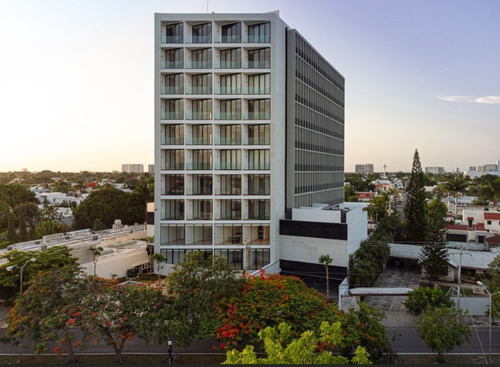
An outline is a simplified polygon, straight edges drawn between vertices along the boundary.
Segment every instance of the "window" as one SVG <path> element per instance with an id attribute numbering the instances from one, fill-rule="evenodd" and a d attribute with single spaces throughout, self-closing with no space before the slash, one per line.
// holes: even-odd
<path id="1" fill-rule="evenodd" d="M 228 75 L 221 75 L 220 78 L 220 94 L 224 95 L 237 94 L 241 94 L 241 74 L 232 74 Z"/>
<path id="2" fill-rule="evenodd" d="M 270 195 L 270 175 L 248 175 L 248 195 Z"/>
<path id="3" fill-rule="evenodd" d="M 236 23 L 224 25 L 222 27 L 222 43 L 237 43 L 241 42 L 241 23 Z"/>
<path id="4" fill-rule="evenodd" d="M 161 118 L 165 120 L 179 120 L 183 119 L 184 115 L 183 110 L 183 100 L 181 99 L 174 99 L 172 100 L 164 100 L 165 111 L 162 111 L 162 115 Z"/>
<path id="5" fill-rule="evenodd" d="M 210 74 L 201 74 L 199 75 L 193 75 L 192 78 L 192 87 L 191 94 L 211 94 L 212 92 L 212 75 Z"/>
<path id="6" fill-rule="evenodd" d="M 241 151 L 239 150 L 221 150 L 220 153 L 220 168 L 218 169 L 225 170 L 237 170 L 241 169 Z"/>
<path id="7" fill-rule="evenodd" d="M 212 100 L 210 99 L 206 99 L 204 100 L 193 100 L 192 103 L 192 119 L 195 120 L 211 120 L 212 118 Z"/>
<path id="8" fill-rule="evenodd" d="M 249 206 L 249 219 L 255 219 L 266 220 L 270 219 L 270 200 L 262 200 L 258 199 L 260 200 L 249 200 L 248 202 Z"/>
<path id="9" fill-rule="evenodd" d="M 248 150 L 248 170 L 270 170 L 270 150 Z"/>
<path id="10" fill-rule="evenodd" d="M 212 195 L 212 175 L 193 175 L 193 179 L 192 183 L 193 187 L 193 191 L 192 194 L 195 195 Z"/>
<path id="11" fill-rule="evenodd" d="M 249 50 L 248 53 L 248 68 L 253 69 L 271 68 L 270 67 L 270 49 L 268 48 L 262 48 L 264 49 Z"/>
<path id="12" fill-rule="evenodd" d="M 223 69 L 232 69 L 241 68 L 241 49 L 239 48 L 234 48 L 236 49 L 221 50 L 220 53 L 220 68 Z"/>
<path id="13" fill-rule="evenodd" d="M 239 125 L 222 125 L 220 128 L 220 145 L 240 145 L 241 143 L 241 126 Z"/>
<path id="14" fill-rule="evenodd" d="M 192 28 L 192 43 L 211 43 L 212 39 L 212 23 L 205 23 L 203 24 L 193 25 Z"/>
<path id="15" fill-rule="evenodd" d="M 164 62 L 162 66 L 166 69 L 182 69 L 183 67 L 183 50 L 181 49 L 172 49 L 168 50 L 165 50 L 165 54 L 164 52 L 165 57 Z"/>
<path id="16" fill-rule="evenodd" d="M 183 92 L 183 74 L 168 74 L 170 75 L 165 75 L 164 84 L 162 88 L 161 94 L 182 94 Z"/>
<path id="17" fill-rule="evenodd" d="M 184 193 L 184 175 L 166 175 L 165 178 L 165 187 L 164 194 L 167 195 L 183 195 Z"/>
<path id="18" fill-rule="evenodd" d="M 226 249 L 222 250 L 215 250 L 214 254 L 218 256 L 222 257 L 226 259 L 231 269 L 236 270 L 242 270 L 243 268 L 243 250 L 229 250 Z M 237 236 L 232 236 L 235 237 Z"/>
<path id="19" fill-rule="evenodd" d="M 241 102 L 240 98 L 235 100 L 221 100 L 220 103 L 220 119 L 223 120 L 237 120 L 241 119 Z"/>
<path id="20" fill-rule="evenodd" d="M 183 170 L 184 168 L 184 150 L 165 150 L 165 164 L 163 169 L 168 170 Z"/>
<path id="21" fill-rule="evenodd" d="M 267 74 L 249 75 L 248 78 L 248 94 L 270 94 L 270 73 L 265 73 Z"/>
<path id="22" fill-rule="evenodd" d="M 165 39 L 165 43 L 181 43 L 183 42 L 182 38 L 183 32 L 183 24 L 181 23 L 176 23 L 174 24 L 167 24 L 165 28 L 165 33 L 166 35 Z"/>
<path id="23" fill-rule="evenodd" d="M 248 28 L 248 42 L 251 43 L 269 43 L 271 39 L 270 35 L 271 31 L 271 26 L 269 22 L 265 23 L 260 23 L 262 24 L 249 25 Z"/>
<path id="24" fill-rule="evenodd" d="M 211 145 L 212 143 L 212 126 L 210 125 L 193 125 L 192 130 L 192 144 L 197 145 Z"/>
<path id="25" fill-rule="evenodd" d="M 270 125 L 248 125 L 248 134 L 249 138 L 248 143 L 250 145 L 270 145 Z"/>
<path id="26" fill-rule="evenodd" d="M 209 220 L 212 219 L 212 201 L 210 200 L 193 200 L 193 219 Z"/>
<path id="27" fill-rule="evenodd" d="M 161 239 L 162 241 L 161 245 L 184 245 L 185 236 L 185 231 L 184 224 L 170 224 L 167 226 L 161 226 Z"/>
<path id="28" fill-rule="evenodd" d="M 492 223 L 491 219 L 490 221 L 489 219 L 487 222 L 488 225 L 491 225 Z"/>
<path id="29" fill-rule="evenodd" d="M 164 125 L 164 138 L 162 144 L 169 145 L 182 145 L 184 142 L 184 126 L 180 124 L 175 124 L 177 125 Z"/>
<path id="30" fill-rule="evenodd" d="M 263 99 L 261 100 L 248 100 L 248 120 L 266 120 L 270 119 L 270 99 Z"/>
<path id="31" fill-rule="evenodd" d="M 194 225 L 186 225 L 186 241 L 185 241 L 187 245 L 212 245 L 212 241 L 213 229 L 211 224 L 196 224 Z M 211 253 L 212 252 L 203 252 L 201 259 L 202 261 L 206 260 Z"/>
<path id="32" fill-rule="evenodd" d="M 170 220 L 184 220 L 184 200 L 165 200 L 165 210 L 164 214 L 165 214 L 163 219 Z"/>
<path id="33" fill-rule="evenodd" d="M 249 252 L 248 269 L 260 269 L 269 264 L 270 262 L 270 251 L 266 249 L 251 249 Z"/>
<path id="34" fill-rule="evenodd" d="M 220 209 L 220 218 L 218 219 L 227 220 L 241 220 L 241 200 L 221 200 Z"/>
<path id="35" fill-rule="evenodd" d="M 210 48 L 205 48 L 207 49 L 193 50 L 192 53 L 192 63 L 191 68 L 196 69 L 208 69 L 212 68 L 212 49 Z"/>
<path id="36" fill-rule="evenodd" d="M 221 190 L 220 194 L 223 195 L 241 195 L 241 176 L 239 175 L 221 175 L 220 178 L 220 190 Z"/>
<path id="37" fill-rule="evenodd" d="M 193 162 L 190 169 L 197 170 L 211 170 L 212 168 L 212 150 L 193 150 Z"/>

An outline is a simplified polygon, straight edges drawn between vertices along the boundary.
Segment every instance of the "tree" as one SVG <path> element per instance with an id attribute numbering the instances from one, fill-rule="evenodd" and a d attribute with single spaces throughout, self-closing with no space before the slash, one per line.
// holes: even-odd
<path id="1" fill-rule="evenodd" d="M 441 200 L 437 199 L 433 199 L 427 206 L 427 217 L 428 221 L 427 226 L 428 230 L 427 235 L 427 241 L 434 242 L 439 242 L 443 243 L 446 242 L 446 232 L 445 228 L 447 224 L 446 218 L 447 214 L 447 209 L 445 204 Z"/>
<path id="2" fill-rule="evenodd" d="M 453 306 L 453 302 L 448 294 L 443 291 L 441 287 L 437 286 L 431 287 L 421 287 L 414 290 L 408 293 L 408 297 L 404 304 L 410 312 L 415 315 L 420 315 L 427 307 L 440 308 L 448 308 Z"/>
<path id="3" fill-rule="evenodd" d="M 494 259 L 488 266 L 488 267 L 485 271 L 487 278 L 483 280 L 492 296 L 492 317 L 500 317 L 500 263 L 500 257 L 498 254 Z"/>
<path id="4" fill-rule="evenodd" d="M 444 363 L 444 354 L 453 350 L 455 346 L 459 346 L 470 340 L 470 328 L 463 321 L 463 312 L 454 308 L 449 308 L 445 307 L 441 308 L 429 307 L 422 314 L 417 324 L 417 330 L 424 343 L 432 350 L 438 353 L 437 362 Z"/>
<path id="5" fill-rule="evenodd" d="M 419 260 L 419 264 L 422 266 L 429 276 L 429 285 L 432 280 L 437 280 L 440 275 L 446 275 L 448 268 L 448 260 L 449 254 L 444 242 L 429 242 L 424 244 L 421 251 Z"/>
<path id="6" fill-rule="evenodd" d="M 93 265 L 94 267 L 93 271 L 93 275 L 96 276 L 96 271 L 98 259 L 102 254 L 104 250 L 103 247 L 99 246 L 95 247 L 96 246 L 90 246 L 89 251 L 91 252 Z"/>
<path id="7" fill-rule="evenodd" d="M 183 314 L 187 321 L 183 328 L 185 332 L 180 340 L 177 340 L 177 344 L 187 344 L 194 336 L 203 336 L 205 329 L 212 335 L 215 331 L 217 321 L 214 317 L 213 310 L 218 300 L 235 296 L 240 283 L 236 278 L 226 259 L 218 256 L 210 256 L 204 260 L 202 252 L 192 252 L 184 256 L 184 261 L 175 265 L 173 271 L 166 279 L 168 292 L 174 299 L 177 314 Z"/>
<path id="8" fill-rule="evenodd" d="M 158 285 L 162 284 L 161 283 L 161 272 L 163 268 L 163 264 L 167 261 L 166 257 L 164 256 L 160 253 L 154 253 L 151 257 L 151 261 L 153 265 L 155 271 L 158 276 Z"/>
<path id="9" fill-rule="evenodd" d="M 267 357 L 258 359 L 253 346 L 247 345 L 244 350 L 240 352 L 236 349 L 226 352 L 227 360 L 222 364 L 292 364 L 296 365 L 305 364 L 327 364 L 334 365 L 359 364 L 366 365 L 371 364 L 367 350 L 360 346 L 357 347 L 353 357 L 351 359 L 341 356 L 332 354 L 331 348 L 344 342 L 343 330 L 339 322 L 334 323 L 322 322 L 319 328 L 320 333 L 317 337 L 315 331 L 311 330 L 304 331 L 299 337 L 294 338 L 290 325 L 283 322 L 279 324 L 277 328 L 268 327 L 259 332 L 259 339 L 263 342 L 265 352 Z"/>
<path id="10" fill-rule="evenodd" d="M 12 243 L 18 242 L 17 241 L 17 235 L 15 221 L 15 217 L 13 213 L 11 212 L 9 212 L 8 217 L 8 228 L 7 239 Z"/>
<path id="11" fill-rule="evenodd" d="M 29 282 L 37 273 L 67 266 L 76 270 L 78 267 L 77 259 L 71 255 L 69 247 L 63 246 L 53 246 L 41 251 L 24 251 L 14 250 L 1 256 L 0 259 L 5 259 L 6 263 L 0 265 L 0 298 L 11 301 L 18 295 L 19 289 L 19 283 L 20 279 L 19 268 L 33 257 L 37 260 L 25 267 L 23 271 L 23 289 L 27 289 Z M 14 266 L 11 272 L 6 270 L 8 266 Z"/>
<path id="12" fill-rule="evenodd" d="M 74 348 L 84 349 L 89 333 L 77 333 L 75 327 L 79 325 L 82 313 L 80 302 L 81 290 L 79 286 L 80 281 L 74 267 L 64 267 L 38 273 L 31 281 L 30 285 L 23 297 L 18 298 L 9 315 L 9 325 L 6 331 L 7 340 L 19 344 L 21 339 L 28 337 L 34 341 L 33 347 L 36 354 L 48 350 L 49 342 L 55 341 L 58 345 L 54 351 L 59 354 L 63 352 L 68 353 L 68 362 L 76 362 Z"/>
<path id="13" fill-rule="evenodd" d="M 154 177 L 150 177 L 142 180 L 137 183 L 134 189 L 134 194 L 138 196 L 144 207 L 144 222 L 147 222 L 147 203 L 154 201 Z"/>
<path id="14" fill-rule="evenodd" d="M 500 177 L 488 177 L 493 175 L 487 175 L 485 184 L 481 185 L 479 189 L 480 196 L 488 201 L 493 202 L 493 207 L 496 208 L 500 199 Z"/>
<path id="15" fill-rule="evenodd" d="M 142 223 L 143 219 L 143 212 L 142 204 L 134 199 L 131 194 L 110 187 L 94 191 L 79 205 L 75 211 L 74 229 L 92 228 L 98 218 L 107 228 L 111 228 L 115 219 L 121 219 L 124 224 Z"/>
<path id="16" fill-rule="evenodd" d="M 421 242 L 425 241 L 427 230 L 426 205 L 426 196 L 424 186 L 424 177 L 422 172 L 418 150 L 415 150 L 413 161 L 412 170 L 407 191 L 408 198 L 407 203 L 404 209 L 405 217 L 405 233 L 407 241 L 416 242 Z"/>
<path id="17" fill-rule="evenodd" d="M 326 277 L 326 296 L 329 297 L 329 266 L 333 261 L 333 259 L 328 254 L 324 255 L 321 255 L 317 261 L 325 267 Z"/>
<path id="18" fill-rule="evenodd" d="M 378 196 L 374 197 L 369 205 L 367 209 L 369 217 L 377 224 L 381 220 L 388 215 L 389 203 L 389 195 L 384 192 Z"/>
<path id="19" fill-rule="evenodd" d="M 452 178 L 451 178 L 446 182 L 443 185 L 444 189 L 449 192 L 453 193 L 455 198 L 454 211 L 454 216 L 455 220 L 457 219 L 458 205 L 458 197 L 459 193 L 461 193 L 466 189 L 468 185 L 464 178 L 460 176 L 456 176 Z"/>

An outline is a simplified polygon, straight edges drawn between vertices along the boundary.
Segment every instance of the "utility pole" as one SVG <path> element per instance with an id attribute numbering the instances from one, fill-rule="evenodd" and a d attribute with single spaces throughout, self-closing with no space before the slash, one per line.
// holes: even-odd
<path id="1" fill-rule="evenodd" d="M 457 309 L 460 309 L 460 304 L 461 286 L 461 274 L 462 256 L 462 251 L 463 247 L 461 244 L 459 248 L 460 249 L 459 256 L 458 278 L 458 286 L 457 305 Z"/>

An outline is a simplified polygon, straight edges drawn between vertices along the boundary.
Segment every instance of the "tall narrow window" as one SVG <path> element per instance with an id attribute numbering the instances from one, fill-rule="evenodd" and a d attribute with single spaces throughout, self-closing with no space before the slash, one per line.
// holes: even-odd
<path id="1" fill-rule="evenodd" d="M 165 187 L 164 194 L 167 195 L 183 195 L 184 193 L 184 175 L 166 175 L 165 178 Z"/>
<path id="2" fill-rule="evenodd" d="M 241 49 L 239 48 L 234 49 L 221 50 L 220 53 L 220 68 L 223 69 L 230 69 L 241 68 Z"/>
<path id="3" fill-rule="evenodd" d="M 262 149 L 263 150 L 248 150 L 248 170 L 270 170 L 270 151 Z"/>
<path id="4" fill-rule="evenodd" d="M 261 125 L 248 125 L 248 138 L 249 136 L 248 145 L 270 145 L 270 125 L 265 124 Z"/>
<path id="5" fill-rule="evenodd" d="M 251 25 L 248 26 L 248 43 L 269 43 L 271 40 L 271 25 L 268 21 L 267 23 L 263 23 L 259 24 Z"/>
<path id="6" fill-rule="evenodd" d="M 192 184 L 193 185 L 192 192 L 193 195 L 212 195 L 212 175 L 193 175 L 193 179 Z"/>
<path id="7" fill-rule="evenodd" d="M 240 145 L 241 143 L 241 125 L 222 125 L 220 128 L 220 145 Z"/>
<path id="8" fill-rule="evenodd" d="M 173 100 L 165 100 L 164 103 L 165 109 L 166 110 L 162 111 L 162 115 L 161 118 L 167 120 L 178 120 L 183 119 L 184 115 L 183 110 L 183 100 L 181 99 L 175 99 Z"/>
<path id="9" fill-rule="evenodd" d="M 221 150 L 220 153 L 220 169 L 223 170 L 237 170 L 241 169 L 241 151 L 239 150 Z"/>
<path id="10" fill-rule="evenodd" d="M 212 118 L 212 101 L 211 99 L 207 99 L 205 100 L 193 100 L 192 103 L 192 119 L 195 120 L 211 120 Z"/>
<path id="11" fill-rule="evenodd" d="M 270 119 L 270 99 L 263 99 L 261 100 L 248 100 L 248 120 L 266 120 Z"/>
<path id="12" fill-rule="evenodd" d="M 211 170 L 212 168 L 212 150 L 193 150 L 192 156 L 193 160 L 192 164 L 190 168 L 190 169 L 197 170 Z"/>
<path id="13" fill-rule="evenodd" d="M 181 49 L 172 49 L 168 50 L 165 50 L 164 55 L 164 61 L 162 66 L 166 69 L 179 69 L 183 68 L 183 50 Z"/>
<path id="14" fill-rule="evenodd" d="M 248 94 L 270 94 L 270 73 L 265 73 L 267 74 L 249 75 L 248 78 Z"/>
<path id="15" fill-rule="evenodd" d="M 193 75 L 192 78 L 192 88 L 191 93 L 194 94 L 211 94 L 212 92 L 212 75 L 210 74 L 202 74 L 198 75 Z"/>
<path id="16" fill-rule="evenodd" d="M 241 119 L 241 101 L 242 100 L 239 99 L 235 100 L 221 100 L 220 103 L 220 119 L 223 120 L 237 120 Z"/>
<path id="17" fill-rule="evenodd" d="M 164 94 L 182 94 L 183 92 L 183 74 L 167 74 L 164 78 L 164 84 L 162 87 L 161 93 Z"/>
<path id="18" fill-rule="evenodd" d="M 220 209 L 220 219 L 227 220 L 240 220 L 241 218 L 241 200 L 221 200 Z"/>
<path id="19" fill-rule="evenodd" d="M 183 170 L 184 168 L 184 150 L 178 149 L 176 150 L 165 150 L 164 152 L 165 156 L 165 160 L 164 169 L 167 170 Z"/>
<path id="20" fill-rule="evenodd" d="M 241 42 L 241 23 L 236 23 L 224 25 L 222 27 L 222 43 L 237 43 Z"/>
<path id="21" fill-rule="evenodd" d="M 248 208 L 249 210 L 248 215 L 249 219 L 255 219 L 266 220 L 270 219 L 270 200 L 249 200 L 248 203 Z"/>
<path id="22" fill-rule="evenodd" d="M 183 34 L 182 30 L 183 24 L 181 23 L 176 23 L 174 24 L 167 24 L 165 28 L 165 43 L 181 43 L 183 42 L 182 38 Z"/>
<path id="23" fill-rule="evenodd" d="M 162 144 L 169 145 L 180 145 L 184 144 L 184 125 L 180 124 L 175 124 L 177 125 L 164 125 L 164 138 Z"/>
<path id="24" fill-rule="evenodd" d="M 197 145 L 211 145 L 212 143 L 212 126 L 210 125 L 194 125 L 192 129 L 192 144 Z"/>
<path id="25" fill-rule="evenodd" d="M 270 67 L 270 49 L 268 48 L 264 48 L 262 49 L 249 50 L 248 53 L 248 68 L 253 69 L 271 68 Z"/>
<path id="26" fill-rule="evenodd" d="M 241 74 L 231 74 L 227 75 L 221 75 L 220 78 L 220 94 L 226 95 L 235 94 L 241 94 Z"/>
<path id="27" fill-rule="evenodd" d="M 184 218 L 184 200 L 165 200 L 165 207 L 164 218 L 162 219 L 173 220 L 183 220 Z"/>
<path id="28" fill-rule="evenodd" d="M 212 219 L 212 201 L 210 200 L 193 200 L 193 219 L 209 220 Z"/>
<path id="29" fill-rule="evenodd" d="M 270 175 L 248 175 L 248 195 L 270 195 Z"/>
<path id="30" fill-rule="evenodd" d="M 207 69 L 212 68 L 212 49 L 210 48 L 205 48 L 207 49 L 193 50 L 192 53 L 192 63 L 191 68 L 196 69 Z"/>
<path id="31" fill-rule="evenodd" d="M 241 195 L 241 176 L 239 175 L 221 175 L 220 178 L 220 190 L 221 188 L 220 194 L 223 195 Z"/>
<path id="32" fill-rule="evenodd" d="M 192 28 L 192 43 L 210 43 L 212 40 L 212 23 L 205 23 L 203 24 L 193 25 Z"/>

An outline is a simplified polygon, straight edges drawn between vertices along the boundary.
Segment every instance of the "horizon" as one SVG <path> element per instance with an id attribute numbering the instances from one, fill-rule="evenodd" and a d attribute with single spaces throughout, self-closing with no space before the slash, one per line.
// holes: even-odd
<path id="1" fill-rule="evenodd" d="M 410 171 L 414 149 L 419 149 L 422 167 L 440 166 L 448 172 L 465 171 L 471 166 L 490 164 L 500 159 L 500 149 L 496 139 L 500 108 L 500 49 L 494 46 L 500 33 L 500 3 L 494 0 L 476 2 L 463 0 L 423 1 L 339 1 L 317 0 L 306 4 L 297 0 L 256 0 L 251 3 L 222 0 L 192 0 L 187 4 L 161 0 L 104 0 L 96 2 L 72 0 L 27 0 L 16 2 L 0 1 L 0 28 L 3 32 L 0 96 L 6 102 L 0 113 L 6 138 L 0 148 L 0 171 L 45 170 L 68 172 L 92 171 L 103 172 L 120 171 L 123 163 L 140 162 L 146 166 L 154 163 L 154 96 L 153 43 L 154 13 L 204 13 L 209 12 L 230 13 L 263 13 L 279 10 L 281 18 L 291 27 L 296 29 L 346 78 L 345 171 L 350 174 L 356 164 L 373 163 L 377 172 L 382 172 L 385 163 L 388 172 Z"/>

